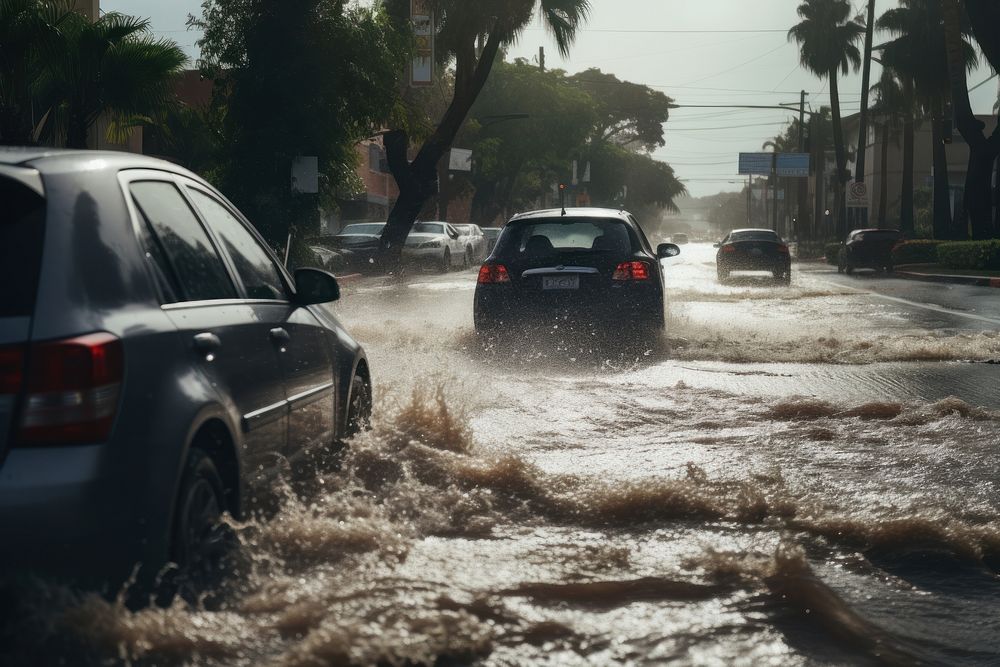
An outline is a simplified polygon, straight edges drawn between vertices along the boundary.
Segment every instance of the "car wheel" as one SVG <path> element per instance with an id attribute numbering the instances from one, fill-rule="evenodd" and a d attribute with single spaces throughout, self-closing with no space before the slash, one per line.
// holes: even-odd
<path id="1" fill-rule="evenodd" d="M 791 283 L 791 275 L 790 271 L 786 271 L 786 272 L 782 274 L 779 280 L 780 283 L 785 286 L 789 286 Z"/>
<path id="2" fill-rule="evenodd" d="M 440 268 L 442 273 L 446 273 L 450 271 L 452 267 L 451 258 L 451 253 L 449 248 L 445 248 L 441 262 Z"/>
<path id="3" fill-rule="evenodd" d="M 894 265 L 890 264 L 884 267 L 887 274 L 890 274 L 894 272 Z"/>
<path id="4" fill-rule="evenodd" d="M 230 528 L 220 521 L 226 508 L 224 487 L 216 465 L 206 452 L 196 447 L 192 447 L 185 466 L 175 508 L 171 559 L 178 567 L 174 591 L 186 599 L 195 599 L 199 593 L 218 581 L 223 570 L 224 562 L 234 546 L 235 538 Z"/>
<path id="5" fill-rule="evenodd" d="M 845 264 L 844 271 L 847 275 L 849 275 L 853 274 L 854 270 L 854 266 L 850 263 L 849 262 Z"/>
<path id="6" fill-rule="evenodd" d="M 364 377 L 356 374 L 352 379 L 351 390 L 347 414 L 347 420 L 345 430 L 345 437 L 350 438 L 361 432 L 371 430 L 372 398 L 370 385 Z"/>
<path id="7" fill-rule="evenodd" d="M 465 254 L 465 265 L 467 269 L 471 267 L 475 264 L 474 252 L 471 246 L 467 248 Z"/>
<path id="8" fill-rule="evenodd" d="M 719 268 L 717 272 L 718 278 L 718 282 L 723 284 L 727 282 L 731 273 L 727 270 Z"/>

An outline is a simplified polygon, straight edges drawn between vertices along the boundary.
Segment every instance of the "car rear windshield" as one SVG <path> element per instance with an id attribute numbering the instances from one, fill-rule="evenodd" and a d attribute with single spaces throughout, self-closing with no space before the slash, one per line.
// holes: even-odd
<path id="1" fill-rule="evenodd" d="M 636 246 L 635 240 L 627 225 L 623 221 L 616 219 L 576 219 L 568 218 L 518 222 L 508 226 L 500 240 L 499 254 L 506 256 L 542 256 L 555 253 L 608 253 L 631 254 Z"/>
<path id="2" fill-rule="evenodd" d="M 415 223 L 412 228 L 411 233 L 438 234 L 445 234 L 445 228 L 443 224 L 437 223 Z"/>
<path id="3" fill-rule="evenodd" d="M 776 233 L 772 231 L 760 230 L 762 231 L 747 231 L 733 232 L 729 238 L 729 242 L 746 241 L 772 241 L 777 242 L 781 240 Z"/>
<path id="4" fill-rule="evenodd" d="M 5 210 L 0 220 L 0 317 L 29 316 L 33 313 L 40 272 L 44 230 L 45 200 L 18 182 L 0 176 L 0 199 Z"/>
<path id="5" fill-rule="evenodd" d="M 385 225 L 381 223 L 372 223 L 370 224 L 355 224 L 347 225 L 341 232 L 341 234 L 363 234 L 380 235 Z"/>

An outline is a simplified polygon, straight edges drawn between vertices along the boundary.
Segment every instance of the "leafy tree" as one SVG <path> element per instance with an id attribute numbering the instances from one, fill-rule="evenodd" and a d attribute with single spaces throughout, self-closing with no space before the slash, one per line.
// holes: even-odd
<path id="1" fill-rule="evenodd" d="M 59 26 L 72 10 L 68 0 L 55 1 L 33 0 L 0 0 L 0 144 L 33 144 L 35 123 L 32 112 L 37 93 L 36 86 L 46 59 L 57 49 L 58 32 Z"/>
<path id="2" fill-rule="evenodd" d="M 843 237 L 846 233 L 845 199 L 844 186 L 849 179 L 846 164 L 846 152 L 841 118 L 838 75 L 858 70 L 861 65 L 861 54 L 856 44 L 864 32 L 864 28 L 851 19 L 852 8 L 849 0 L 806 0 L 796 9 L 802 21 L 789 30 L 788 38 L 797 42 L 800 48 L 800 60 L 803 67 L 819 77 L 826 77 L 829 82 L 833 120 L 834 143 L 837 163 L 836 218 L 838 236 Z"/>
<path id="3" fill-rule="evenodd" d="M 174 77 L 179 74 L 187 59 L 182 50 L 173 41 L 155 38 L 150 31 L 150 21 L 112 12 L 92 22 L 77 12 L 71 12 L 59 22 L 58 38 L 42 59 L 37 86 L 39 99 L 52 111 L 53 122 L 47 132 L 58 141 L 64 138 L 67 148 L 86 148 L 89 130 L 103 114 L 110 117 L 109 138 L 122 142 L 134 126 L 147 122 L 173 98 Z"/>
<path id="4" fill-rule="evenodd" d="M 407 160 L 408 134 L 405 129 L 397 129 L 384 135 L 389 168 L 400 190 L 400 195 L 389 215 L 381 241 L 382 261 L 390 268 L 397 266 L 404 242 L 424 203 L 437 192 L 437 169 L 439 161 L 451 147 L 469 112 L 485 84 L 501 49 L 515 42 L 532 20 L 536 7 L 553 35 L 562 54 L 567 54 L 577 32 L 589 13 L 590 0 L 483 0 L 473 3 L 466 0 L 428 0 L 435 12 L 438 28 L 436 39 L 437 53 L 444 59 L 455 63 L 454 94 L 447 110 L 434 130 L 425 140 L 412 161 Z M 401 30 L 408 24 L 409 0 L 385 0 L 385 4 L 395 18 Z"/>
<path id="5" fill-rule="evenodd" d="M 900 0 L 900 6 L 885 12 L 877 22 L 878 28 L 889 33 L 893 38 L 882 46 L 882 61 L 903 77 L 905 93 L 911 81 L 917 107 L 931 116 L 934 172 L 934 233 L 936 238 L 952 238 L 964 234 L 952 225 L 948 166 L 942 123 L 950 88 L 948 66 L 939 0 Z M 964 41 L 963 56 L 971 68 L 977 58 L 970 44 Z"/>
<path id="6" fill-rule="evenodd" d="M 204 0 L 201 17 L 188 19 L 190 24 L 205 31 L 201 42 L 204 71 L 216 79 L 216 106 L 221 116 L 222 147 L 219 169 L 220 186 L 246 212 L 273 246 L 285 246 L 288 231 L 294 227 L 308 228 L 317 224 L 317 198 L 291 192 L 291 163 L 298 156 L 317 156 L 320 162 L 322 197 L 332 198 L 332 194 L 351 183 L 357 160 L 356 143 L 377 131 L 394 112 L 397 101 L 396 78 L 403 67 L 406 43 L 381 9 L 348 5 L 342 0 Z"/>
<path id="7" fill-rule="evenodd" d="M 872 106 L 871 113 L 880 124 L 881 147 L 880 164 L 880 186 L 877 222 L 879 228 L 887 228 L 888 180 L 888 149 L 893 133 L 900 129 L 907 107 L 907 101 L 902 85 L 894 72 L 887 67 L 882 70 L 881 78 L 871 89 L 875 96 L 875 102 Z M 913 169 L 912 140 L 909 146 L 909 154 L 904 156 L 904 168 L 903 173 L 904 187 L 908 179 L 912 201 Z M 901 221 L 901 231 L 911 235 L 913 231 L 912 207 L 911 203 L 908 217 L 904 215 Z M 911 123 L 909 130 L 913 130 Z"/>
<path id="8" fill-rule="evenodd" d="M 597 115 L 592 140 L 649 151 L 665 146 L 664 125 L 668 120 L 673 100 L 663 93 L 644 85 L 620 80 L 614 74 L 602 72 L 599 68 L 592 68 L 569 77 L 568 82 L 588 93 L 595 105 Z"/>

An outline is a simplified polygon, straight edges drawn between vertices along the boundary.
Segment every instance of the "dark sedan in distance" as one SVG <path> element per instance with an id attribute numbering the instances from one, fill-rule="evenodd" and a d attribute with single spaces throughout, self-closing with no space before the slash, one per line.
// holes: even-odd
<path id="1" fill-rule="evenodd" d="M 771 273 L 774 279 L 786 285 L 791 283 L 791 260 L 788 246 L 774 231 L 766 229 L 739 229 L 731 231 L 721 242 L 714 245 L 718 249 L 716 257 L 718 281 L 724 284 L 734 271 L 766 271 Z"/>
<path id="2" fill-rule="evenodd" d="M 515 333 L 537 325 L 563 324 L 584 330 L 597 328 L 623 336 L 649 336 L 664 328 L 664 287 L 660 259 L 678 255 L 681 250 L 674 244 L 662 244 L 654 251 L 634 217 L 625 211 L 590 208 L 535 211 L 514 216 L 503 229 L 492 253 L 480 269 L 474 301 L 474 319 L 477 332 L 488 334 Z"/>
<path id="3" fill-rule="evenodd" d="M 140 563 L 139 580 L 151 583 L 167 561 L 195 579 L 217 569 L 220 542 L 218 521 L 223 512 L 244 517 L 284 465 L 311 459 L 367 423 L 371 402 L 370 376 L 365 353 L 324 304 L 340 298 L 336 279 L 324 271 L 302 267 L 290 275 L 244 216 L 207 182 L 177 165 L 133 154 L 39 149 L 0 149 L 0 198 L 5 208 L 0 227 L 0 571 L 64 575 L 75 580 L 116 585 Z"/>
<path id="4" fill-rule="evenodd" d="M 864 268 L 891 273 L 893 269 L 892 248 L 904 238 L 899 230 L 883 229 L 861 229 L 850 232 L 840 250 L 838 265 L 838 272 L 850 274 L 856 269 Z"/>

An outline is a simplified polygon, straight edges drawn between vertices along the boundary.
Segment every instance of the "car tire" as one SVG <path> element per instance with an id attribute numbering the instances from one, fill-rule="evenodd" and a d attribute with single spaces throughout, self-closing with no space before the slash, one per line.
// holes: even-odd
<path id="1" fill-rule="evenodd" d="M 167 592 L 170 597 L 177 594 L 190 601 L 196 599 L 200 593 L 218 582 L 224 569 L 225 561 L 235 545 L 235 537 L 231 528 L 222 522 L 223 513 L 227 510 L 223 482 L 214 461 L 205 451 L 193 446 L 188 453 L 175 506 L 173 532 L 170 550 L 170 560 L 177 565 L 176 575 Z"/>
<path id="2" fill-rule="evenodd" d="M 850 263 L 849 262 L 845 264 L 844 271 L 847 275 L 852 275 L 855 267 Z"/>
<path id="3" fill-rule="evenodd" d="M 445 248 L 442 258 L 440 266 L 440 270 L 442 273 L 446 273 L 450 272 L 452 268 L 451 257 L 451 253 L 449 248 Z"/>
<path id="4" fill-rule="evenodd" d="M 721 268 L 717 270 L 718 279 L 719 284 L 725 284 L 729 279 L 730 275 L 730 271 Z"/>
<path id="5" fill-rule="evenodd" d="M 466 250 L 464 259 L 466 268 L 470 268 L 474 265 L 475 261 L 474 252 L 470 245 Z"/>
<path id="6" fill-rule="evenodd" d="M 362 376 L 355 374 L 351 384 L 349 402 L 347 408 L 347 419 L 344 431 L 345 438 L 350 438 L 360 433 L 371 429 L 372 401 L 371 387 L 368 381 Z"/>
<path id="7" fill-rule="evenodd" d="M 884 269 L 887 274 L 891 274 L 894 273 L 894 265 L 890 264 L 884 267 Z"/>

